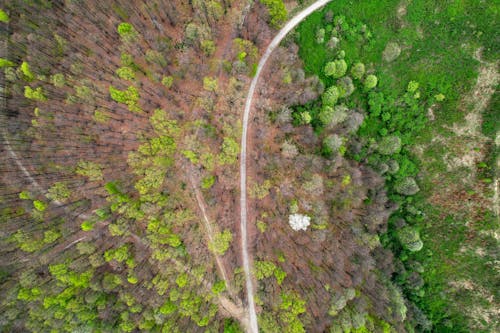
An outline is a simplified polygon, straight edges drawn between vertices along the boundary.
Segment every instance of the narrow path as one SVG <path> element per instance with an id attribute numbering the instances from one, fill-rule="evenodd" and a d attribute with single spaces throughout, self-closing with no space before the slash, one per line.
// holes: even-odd
<path id="1" fill-rule="evenodd" d="M 255 75 L 251 83 L 247 97 L 243 117 L 241 144 L 240 167 L 240 215 L 241 243 L 243 267 L 245 275 L 248 307 L 249 332 L 254 333 L 258 333 L 258 326 L 253 291 L 253 285 L 249 260 L 248 250 L 247 227 L 247 201 L 246 184 L 247 176 L 246 172 L 247 134 L 249 117 L 254 93 L 261 73 L 274 49 L 276 48 L 285 36 L 303 20 L 313 12 L 333 0 L 318 0 L 300 12 L 294 17 L 281 29 L 268 46 L 258 65 Z"/>

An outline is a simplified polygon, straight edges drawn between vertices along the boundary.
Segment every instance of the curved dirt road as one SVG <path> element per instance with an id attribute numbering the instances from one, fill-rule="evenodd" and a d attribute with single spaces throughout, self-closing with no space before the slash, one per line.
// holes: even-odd
<path id="1" fill-rule="evenodd" d="M 287 34 L 311 13 L 333 0 L 318 0 L 300 12 L 294 17 L 281 29 L 268 46 L 258 65 L 256 73 L 251 83 L 246 101 L 243 118 L 241 142 L 240 167 L 240 189 L 241 193 L 240 200 L 240 216 L 241 242 L 243 266 L 245 275 L 247 296 L 249 325 L 248 323 L 249 332 L 254 333 L 258 333 L 258 327 L 253 292 L 253 286 L 249 261 L 247 233 L 247 204 L 246 181 L 247 177 L 246 172 L 247 136 L 248 122 L 254 93 L 262 70 L 265 66 L 268 59 L 273 51 Z"/>

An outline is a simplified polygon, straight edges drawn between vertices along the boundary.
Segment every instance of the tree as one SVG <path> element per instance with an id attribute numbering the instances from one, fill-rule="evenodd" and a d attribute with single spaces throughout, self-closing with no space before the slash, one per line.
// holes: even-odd
<path id="1" fill-rule="evenodd" d="M 217 255 L 222 255 L 226 252 L 229 247 L 232 240 L 232 235 L 231 230 L 227 229 L 223 231 L 225 232 L 220 232 L 215 234 L 212 242 L 210 242 L 208 246 L 210 251 Z"/>
<path id="2" fill-rule="evenodd" d="M 380 142 L 378 143 L 377 148 L 380 154 L 385 155 L 391 155 L 396 154 L 400 152 L 402 143 L 401 144 L 401 140 L 398 136 L 390 135 L 392 136 L 387 136 L 382 138 Z"/>
<path id="3" fill-rule="evenodd" d="M 344 77 L 343 77 L 337 81 L 337 85 L 339 89 L 340 95 L 339 97 L 342 98 L 350 96 L 354 91 L 355 89 L 352 79 L 348 76 Z"/>
<path id="4" fill-rule="evenodd" d="M 71 193 L 70 191 L 64 183 L 60 182 L 56 182 L 53 186 L 51 186 L 48 190 L 47 198 L 52 199 L 50 200 L 64 202 L 70 197 Z"/>
<path id="5" fill-rule="evenodd" d="M 376 76 L 372 74 L 370 74 L 365 78 L 364 85 L 365 90 L 370 90 L 376 87 L 378 80 Z"/>
<path id="6" fill-rule="evenodd" d="M 339 78 L 345 75 L 347 71 L 347 64 L 344 59 L 340 59 L 329 62 L 325 65 L 324 72 L 326 76 L 331 76 L 335 78 Z"/>
<path id="7" fill-rule="evenodd" d="M 421 241 L 420 236 L 418 230 L 413 227 L 409 226 L 407 226 L 403 228 L 398 230 L 398 237 L 400 241 L 404 248 L 405 248 L 412 252 L 416 252 L 421 250 L 423 246 L 423 242 Z"/>
<path id="8" fill-rule="evenodd" d="M 397 193 L 408 196 L 416 194 L 420 190 L 418 186 L 418 185 L 413 177 L 406 177 L 396 182 L 394 189 L 395 189 Z"/>
<path id="9" fill-rule="evenodd" d="M 302 230 L 306 231 L 308 226 L 310 225 L 310 220 L 312 219 L 308 216 L 299 214 L 291 214 L 289 217 L 289 224 L 293 230 L 297 231 Z"/>
<path id="10" fill-rule="evenodd" d="M 322 98 L 322 102 L 324 106 L 330 106 L 330 107 L 334 106 L 338 99 L 340 95 L 339 90 L 336 86 L 331 86 L 323 93 Z"/>
<path id="11" fill-rule="evenodd" d="M 365 71 L 365 66 L 363 63 L 357 62 L 359 63 L 354 64 L 352 68 L 351 69 L 351 75 L 352 75 L 354 79 L 361 80 L 364 75 Z"/>

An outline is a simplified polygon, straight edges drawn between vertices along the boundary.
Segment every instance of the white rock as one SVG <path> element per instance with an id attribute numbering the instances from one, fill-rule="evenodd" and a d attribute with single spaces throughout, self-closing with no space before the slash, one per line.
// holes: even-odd
<path id="1" fill-rule="evenodd" d="M 301 230 L 307 230 L 307 228 L 310 224 L 310 217 L 305 215 L 297 214 L 293 214 L 289 215 L 289 223 L 292 228 L 296 231 Z"/>

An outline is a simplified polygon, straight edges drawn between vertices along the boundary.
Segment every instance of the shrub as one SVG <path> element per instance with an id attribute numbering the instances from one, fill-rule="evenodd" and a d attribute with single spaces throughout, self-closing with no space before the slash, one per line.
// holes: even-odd
<path id="1" fill-rule="evenodd" d="M 419 83 L 415 81 L 410 81 L 408 84 L 407 88 L 407 92 L 412 93 L 416 92 L 419 87 Z"/>
<path id="2" fill-rule="evenodd" d="M 352 68 L 351 69 L 351 75 L 352 75 L 354 79 L 361 80 L 365 73 L 365 66 L 363 63 L 359 63 L 354 64 Z"/>
<path id="3" fill-rule="evenodd" d="M 378 80 L 376 76 L 372 74 L 370 74 L 365 78 L 364 85 L 365 90 L 370 90 L 376 87 Z"/>
<path id="4" fill-rule="evenodd" d="M 407 226 L 397 231 L 397 234 L 402 246 L 412 252 L 416 252 L 421 250 L 423 246 L 423 242 L 421 241 L 419 233 L 416 229 L 410 226 Z"/>
<path id="5" fill-rule="evenodd" d="M 336 86 L 331 86 L 323 93 L 322 97 L 322 101 L 323 105 L 330 106 L 334 106 L 338 99 L 340 95 L 339 90 Z"/>
<path id="6" fill-rule="evenodd" d="M 420 190 L 418 186 L 418 185 L 413 177 L 406 177 L 401 180 L 397 181 L 394 187 L 397 193 L 408 196 L 416 194 Z"/>
<path id="7" fill-rule="evenodd" d="M 382 138 L 380 142 L 378 144 L 377 148 L 380 154 L 387 155 L 391 155 L 399 153 L 401 149 L 401 139 L 397 136 L 387 136 Z"/>
<path id="8" fill-rule="evenodd" d="M 339 78 L 345 75 L 347 71 L 347 64 L 344 59 L 341 59 L 330 62 L 329 62 L 325 65 L 324 72 L 326 76 L 331 76 L 335 78 Z"/>
<path id="9" fill-rule="evenodd" d="M 311 123 L 312 119 L 312 117 L 308 111 L 305 111 L 300 114 L 300 124 L 306 125 Z"/>

